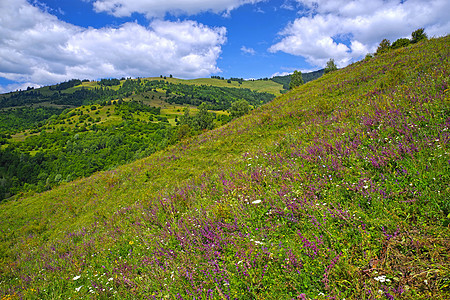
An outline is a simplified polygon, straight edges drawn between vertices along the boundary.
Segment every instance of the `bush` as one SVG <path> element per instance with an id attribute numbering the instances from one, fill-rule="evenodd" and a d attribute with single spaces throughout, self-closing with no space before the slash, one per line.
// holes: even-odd
<path id="1" fill-rule="evenodd" d="M 427 40 L 428 38 L 426 34 L 424 32 L 424 28 L 420 28 L 413 32 L 412 31 L 412 36 L 411 43 L 416 43 L 422 40 Z"/>
<path id="2" fill-rule="evenodd" d="M 392 43 L 391 47 L 392 49 L 396 49 L 408 46 L 411 42 L 409 39 L 405 38 L 399 38 L 401 39 L 397 39 L 394 43 Z"/>
<path id="3" fill-rule="evenodd" d="M 383 39 L 380 43 L 375 54 L 376 55 L 382 54 L 388 52 L 390 49 L 390 41 L 387 39 Z"/>
<path id="4" fill-rule="evenodd" d="M 334 59 L 330 59 L 327 63 L 326 68 L 325 66 L 324 73 L 326 74 L 330 72 L 334 71 L 338 69 L 334 61 Z"/>

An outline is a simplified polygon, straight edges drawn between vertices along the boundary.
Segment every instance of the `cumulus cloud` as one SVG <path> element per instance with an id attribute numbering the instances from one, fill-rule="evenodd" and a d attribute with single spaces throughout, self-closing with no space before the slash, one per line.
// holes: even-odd
<path id="1" fill-rule="evenodd" d="M 154 20 L 147 27 L 134 23 L 126 23 L 116 28 L 109 27 L 98 29 L 77 27 L 59 20 L 54 16 L 29 3 L 25 0 L 9 0 L 0 2 L 0 72 L 0 77 L 18 82 L 18 86 L 25 83 L 31 86 L 50 84 L 73 78 L 94 79 L 101 77 L 137 77 L 170 73 L 183 78 L 189 78 L 205 76 L 219 71 L 216 62 L 221 52 L 221 47 L 226 41 L 226 29 L 222 27 L 212 28 L 193 21 L 174 22 Z"/>
<path id="2" fill-rule="evenodd" d="M 290 75 L 294 72 L 275 72 L 277 73 L 273 73 L 270 77 L 271 78 L 278 76 L 283 76 Z"/>
<path id="3" fill-rule="evenodd" d="M 141 13 L 145 15 L 149 18 L 158 17 L 163 17 L 166 13 L 170 13 L 174 15 L 192 15 L 208 11 L 216 13 L 222 13 L 229 14 L 230 11 L 245 4 L 252 4 L 265 0 L 216 0 L 212 1 L 208 0 L 192 0 L 188 1 L 184 0 L 112 0 L 95 0 L 93 4 L 94 8 L 97 12 L 106 12 L 117 17 L 129 16 L 133 13 Z"/>
<path id="4" fill-rule="evenodd" d="M 450 2 L 446 0 L 433 0 L 429 1 L 411 0 L 402 1 L 394 0 L 374 0 L 370 1 L 360 0 L 296 0 L 310 11 L 305 16 L 298 18 L 288 25 L 280 33 L 281 40 L 270 47 L 268 51 L 275 52 L 280 51 L 291 54 L 305 57 L 310 64 L 320 67 L 324 67 L 329 58 L 334 58 L 338 66 L 342 67 L 370 52 L 374 52 L 378 44 L 384 37 L 393 41 L 401 37 L 409 37 L 412 31 L 424 27 L 427 34 L 431 36 L 441 36 L 450 33 L 450 21 L 447 16 L 450 9 Z"/>
<path id="5" fill-rule="evenodd" d="M 255 55 L 256 53 L 256 51 L 252 48 L 247 48 L 246 46 L 242 46 L 240 50 L 245 54 L 251 55 Z"/>

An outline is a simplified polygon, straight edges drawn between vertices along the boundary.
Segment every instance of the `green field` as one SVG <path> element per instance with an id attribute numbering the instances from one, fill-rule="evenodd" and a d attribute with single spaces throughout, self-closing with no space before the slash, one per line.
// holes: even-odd
<path id="1" fill-rule="evenodd" d="M 450 105 L 449 78 L 450 36 L 419 43 L 358 62 L 308 83 L 218 128 L 184 139 L 172 146 L 132 163 L 67 183 L 44 193 L 18 197 L 0 204 L 0 294 L 3 299 L 336 299 L 449 299 L 450 295 L 450 184 Z M 168 115 L 178 114 L 177 106 L 165 108 Z"/>

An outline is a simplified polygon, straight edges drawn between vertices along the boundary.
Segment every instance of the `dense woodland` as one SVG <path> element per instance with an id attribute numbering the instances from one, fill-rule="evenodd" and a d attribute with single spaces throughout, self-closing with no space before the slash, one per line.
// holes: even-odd
<path id="1" fill-rule="evenodd" d="M 256 107 L 272 100 L 275 96 L 268 93 L 261 93 L 246 89 L 200 85 L 175 84 L 162 80 L 102 79 L 96 84 L 82 85 L 86 80 L 73 79 L 53 86 L 0 95 L 0 201 L 16 194 L 30 192 L 40 192 L 51 188 L 61 183 L 90 175 L 98 171 L 107 170 L 149 155 L 170 145 L 181 139 L 209 130 L 249 111 L 250 107 Z M 143 101 L 161 101 L 167 104 L 199 107 L 198 113 L 189 112 L 189 108 L 178 109 L 180 117 L 175 119 L 176 126 L 169 124 L 167 117 L 161 114 L 161 108 L 152 106 Z M 230 115 L 213 113 L 208 110 L 224 111 L 229 109 Z"/>
<path id="2" fill-rule="evenodd" d="M 304 83 L 306 83 L 314 80 L 324 75 L 324 68 L 320 70 L 306 73 L 302 73 L 302 78 Z M 270 79 L 271 80 L 278 83 L 282 84 L 285 91 L 289 90 L 289 87 L 291 80 L 292 75 L 286 75 L 284 76 L 275 76 Z"/>

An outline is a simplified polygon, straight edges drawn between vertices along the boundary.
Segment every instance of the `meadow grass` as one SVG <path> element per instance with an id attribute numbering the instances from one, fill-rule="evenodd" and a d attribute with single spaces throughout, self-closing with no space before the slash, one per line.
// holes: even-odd
<path id="1" fill-rule="evenodd" d="M 450 295 L 449 255 L 450 251 L 450 165 L 449 36 L 420 43 L 353 64 L 300 87 L 219 128 L 182 141 L 174 146 L 134 163 L 65 184 L 51 191 L 2 203 L 0 209 L 0 295 L 6 299 L 287 299 L 448 299 Z"/>

